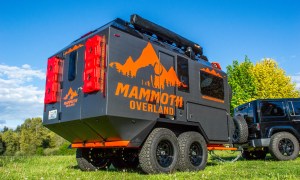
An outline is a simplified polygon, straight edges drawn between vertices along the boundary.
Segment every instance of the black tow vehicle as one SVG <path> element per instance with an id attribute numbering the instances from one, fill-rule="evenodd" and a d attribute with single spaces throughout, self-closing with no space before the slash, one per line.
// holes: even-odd
<path id="1" fill-rule="evenodd" d="M 269 152 L 276 160 L 292 160 L 298 157 L 299 153 L 300 131 L 300 98 L 286 98 L 284 99 L 268 99 L 256 100 L 236 107 L 234 111 L 235 116 L 242 117 L 247 123 L 249 134 L 247 143 L 243 145 L 244 150 L 243 155 L 245 159 L 264 159 Z"/>
<path id="2" fill-rule="evenodd" d="M 208 62 L 199 45 L 173 32 L 133 14 L 130 22 L 117 19 L 83 36 L 49 58 L 48 61 L 43 124 L 48 128 L 71 142 L 73 148 L 77 148 L 77 160 L 79 167 L 83 170 L 105 169 L 111 165 L 119 169 L 140 167 L 147 173 L 163 173 L 172 172 L 178 169 L 184 171 L 193 171 L 205 169 L 209 149 L 227 149 L 221 145 L 232 143 L 231 134 L 232 119 L 229 114 L 230 93 L 226 75 L 221 69 L 219 64 Z"/>

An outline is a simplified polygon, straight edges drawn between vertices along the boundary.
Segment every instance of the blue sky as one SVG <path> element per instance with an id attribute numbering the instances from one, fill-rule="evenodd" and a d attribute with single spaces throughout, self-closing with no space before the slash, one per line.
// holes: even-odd
<path id="1" fill-rule="evenodd" d="M 43 100 L 46 59 L 82 35 L 118 17 L 128 21 L 131 14 L 136 13 L 185 37 L 201 45 L 204 49 L 204 54 L 208 56 L 209 60 L 220 62 L 223 68 L 231 64 L 233 60 L 243 60 L 246 54 L 254 63 L 264 58 L 274 58 L 285 71 L 300 86 L 300 1 L 294 0 L 251 0 L 247 1 L 237 0 L 184 1 L 168 0 L 136 1 L 132 0 L 80 1 L 20 0 L 12 0 L 8 1 L 0 0 L 0 128 L 5 125 L 13 128 L 20 124 L 27 118 L 41 116 L 43 111 Z"/>

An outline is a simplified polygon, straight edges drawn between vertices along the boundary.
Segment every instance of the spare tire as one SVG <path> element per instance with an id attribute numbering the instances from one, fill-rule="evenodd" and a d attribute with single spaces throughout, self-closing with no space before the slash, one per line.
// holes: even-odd
<path id="1" fill-rule="evenodd" d="M 233 117 L 234 126 L 232 136 L 232 140 L 233 144 L 241 144 L 247 142 L 248 138 L 248 126 L 245 120 L 242 116 L 237 116 Z"/>

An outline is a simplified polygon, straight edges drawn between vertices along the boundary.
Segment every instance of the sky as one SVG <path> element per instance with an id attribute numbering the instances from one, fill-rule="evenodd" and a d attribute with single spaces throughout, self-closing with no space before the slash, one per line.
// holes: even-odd
<path id="1" fill-rule="evenodd" d="M 300 0 L 250 0 L 246 1 L 240 0 L 187 0 L 183 1 L 175 0 L 142 0 L 138 1 L 130 0 L 92 0 L 86 1 L 78 0 L 74 1 L 68 0 L 53 1 L 47 0 L 0 0 L 0 128 L 6 126 L 13 128 L 23 123 L 26 118 L 41 117 L 43 112 L 43 104 L 45 80 L 45 71 L 48 58 L 84 34 L 118 18 L 128 21 L 131 14 L 137 14 L 201 45 L 204 50 L 204 54 L 212 61 L 219 62 L 224 70 L 234 60 L 243 61 L 246 54 L 254 63 L 264 58 L 274 58 L 299 87 L 300 89 Z"/>

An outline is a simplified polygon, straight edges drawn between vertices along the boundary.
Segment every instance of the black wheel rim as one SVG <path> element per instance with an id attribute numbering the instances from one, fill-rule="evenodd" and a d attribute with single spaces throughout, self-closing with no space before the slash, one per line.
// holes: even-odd
<path id="1" fill-rule="evenodd" d="M 157 161 L 159 165 L 165 168 L 170 166 L 172 164 L 174 156 L 174 149 L 170 141 L 166 140 L 163 140 L 159 142 L 156 150 L 156 155 Z"/>
<path id="2" fill-rule="evenodd" d="M 280 140 L 278 146 L 280 153 L 285 156 L 291 156 L 293 154 L 294 150 L 294 144 L 290 139 L 284 138 Z"/>
<path id="3" fill-rule="evenodd" d="M 201 143 L 195 142 L 193 142 L 190 146 L 189 153 L 189 157 L 190 161 L 193 166 L 199 166 L 201 164 L 203 155 L 203 150 L 200 144 Z"/>
<path id="4" fill-rule="evenodd" d="M 236 122 L 234 122 L 234 127 L 235 125 L 234 131 L 232 136 L 233 140 L 233 142 L 238 142 L 239 138 L 239 133 L 240 135 L 238 126 Z"/>
<path id="5" fill-rule="evenodd" d="M 239 133 L 238 128 L 235 128 L 233 135 L 233 141 L 237 142 L 238 141 Z"/>
<path id="6" fill-rule="evenodd" d="M 107 166 L 109 161 L 106 157 L 106 152 L 102 150 L 98 149 L 91 148 L 89 151 L 89 159 L 90 163 L 91 163 L 96 167 L 100 169 L 101 168 L 103 168 Z"/>

